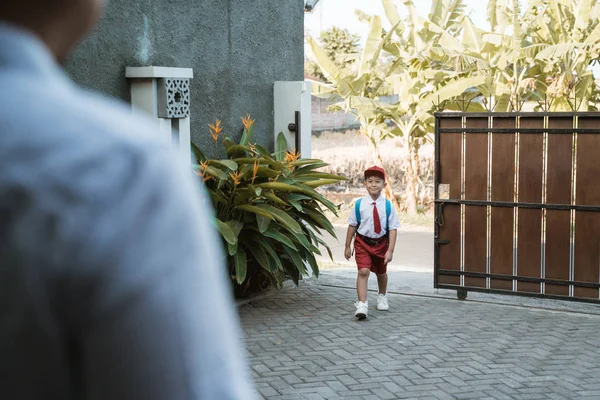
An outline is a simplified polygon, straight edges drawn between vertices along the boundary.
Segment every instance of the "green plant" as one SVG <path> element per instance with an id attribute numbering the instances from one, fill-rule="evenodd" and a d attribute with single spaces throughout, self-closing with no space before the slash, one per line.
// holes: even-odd
<path id="1" fill-rule="evenodd" d="M 249 115 L 242 119 L 244 128 L 240 143 L 235 143 L 228 137 L 221 139 L 228 159 L 208 159 L 193 142 L 192 149 L 198 161 L 193 167 L 199 177 L 203 182 L 212 200 L 217 217 L 215 223 L 224 241 L 226 247 L 230 271 L 237 297 L 242 296 L 270 285 L 280 286 L 288 276 L 297 284 L 302 275 L 307 275 L 309 266 L 317 277 L 319 270 L 314 254 L 320 254 L 319 245 L 326 249 L 331 259 L 331 251 L 321 237 L 323 229 L 335 237 L 335 230 L 324 214 L 323 206 L 333 212 L 337 212 L 337 207 L 314 189 L 319 186 L 335 183 L 346 178 L 317 171 L 328 164 L 316 159 L 300 159 L 300 154 L 278 149 L 274 156 L 260 145 L 252 143 L 254 122 Z M 216 133 L 216 123 L 210 127 L 213 140 L 217 143 L 220 131 Z M 279 148 L 286 145 L 280 138 L 277 142 Z"/>

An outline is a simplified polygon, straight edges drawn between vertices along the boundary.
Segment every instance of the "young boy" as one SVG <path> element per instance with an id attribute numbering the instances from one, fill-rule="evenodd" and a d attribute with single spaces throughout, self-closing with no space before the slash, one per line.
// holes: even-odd
<path id="1" fill-rule="evenodd" d="M 400 226 L 398 216 L 394 208 L 386 204 L 387 200 L 382 195 L 382 190 L 386 185 L 384 168 L 373 166 L 364 171 L 365 185 L 368 195 L 359 200 L 359 217 L 355 206 L 348 219 L 349 226 L 347 232 L 345 247 L 345 256 L 348 261 L 352 255 L 351 241 L 356 232 L 356 238 L 354 242 L 355 258 L 358 267 L 357 288 L 358 302 L 355 303 L 356 309 L 355 316 L 359 319 L 366 319 L 368 312 L 368 303 L 367 298 L 368 280 L 371 270 L 376 274 L 379 291 L 377 301 L 377 310 L 384 311 L 389 310 L 387 295 L 387 264 L 392 260 L 397 234 L 397 230 Z M 389 209 L 389 216 L 385 211 Z"/>

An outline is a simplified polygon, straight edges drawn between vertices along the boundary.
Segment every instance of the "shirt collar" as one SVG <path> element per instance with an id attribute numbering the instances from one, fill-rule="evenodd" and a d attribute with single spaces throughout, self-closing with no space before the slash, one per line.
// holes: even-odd
<path id="1" fill-rule="evenodd" d="M 13 69 L 37 75 L 58 77 L 64 75 L 50 51 L 40 39 L 32 33 L 23 29 L 0 20 L 0 69 Z"/>
<path id="2" fill-rule="evenodd" d="M 370 195 L 365 196 L 365 198 L 369 203 L 370 204 L 374 203 L 372 202 L 380 203 L 380 202 L 385 200 L 385 197 L 382 195 L 384 194 L 380 194 L 378 198 L 375 200 L 372 199 Z"/>

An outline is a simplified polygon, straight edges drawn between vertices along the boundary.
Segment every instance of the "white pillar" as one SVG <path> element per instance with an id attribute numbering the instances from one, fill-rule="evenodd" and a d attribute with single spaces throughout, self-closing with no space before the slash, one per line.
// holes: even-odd
<path id="1" fill-rule="evenodd" d="M 311 135 L 312 127 L 311 104 L 311 83 L 303 81 L 277 81 L 274 85 L 274 137 L 276 142 L 279 133 L 283 132 L 286 138 L 288 150 L 298 150 L 301 154 L 302 158 L 311 158 Z M 296 117 L 298 111 L 298 120 Z"/>
<path id="2" fill-rule="evenodd" d="M 190 129 L 190 81 L 193 77 L 193 70 L 189 68 L 180 68 L 148 66 L 144 67 L 126 67 L 126 78 L 130 79 L 131 100 L 132 106 L 146 112 L 152 117 L 161 133 L 164 140 L 172 143 L 179 148 L 182 157 L 191 162 Z"/>

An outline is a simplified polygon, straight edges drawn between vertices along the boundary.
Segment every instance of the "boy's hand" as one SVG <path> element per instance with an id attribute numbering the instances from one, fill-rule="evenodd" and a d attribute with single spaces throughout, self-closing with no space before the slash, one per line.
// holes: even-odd
<path id="1" fill-rule="evenodd" d="M 393 251 L 390 251 L 388 250 L 385 255 L 384 258 L 384 263 L 386 264 L 393 260 Z"/>
<path id="2" fill-rule="evenodd" d="M 345 257 L 348 261 L 351 258 L 352 254 L 352 250 L 350 246 L 346 246 L 345 249 Z"/>

